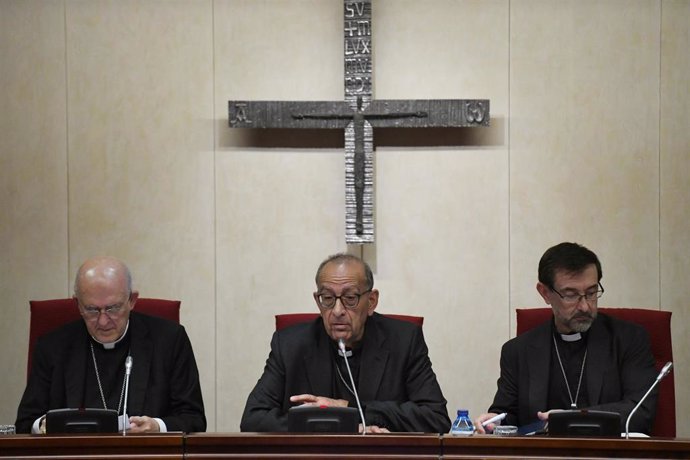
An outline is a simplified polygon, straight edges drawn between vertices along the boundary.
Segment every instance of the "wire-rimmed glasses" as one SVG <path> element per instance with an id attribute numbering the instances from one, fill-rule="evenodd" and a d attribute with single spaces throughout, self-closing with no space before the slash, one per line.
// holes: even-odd
<path id="1" fill-rule="evenodd" d="M 587 302 L 591 302 L 595 301 L 603 295 L 604 289 L 600 282 L 598 285 L 598 289 L 586 292 L 584 294 L 576 293 L 572 293 L 562 294 L 551 286 L 551 290 L 561 297 L 564 303 L 573 305 L 578 304 L 583 297 Z"/>

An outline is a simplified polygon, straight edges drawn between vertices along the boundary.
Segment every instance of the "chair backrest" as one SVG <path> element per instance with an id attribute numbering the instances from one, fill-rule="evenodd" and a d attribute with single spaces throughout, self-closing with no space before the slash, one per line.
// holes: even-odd
<path id="1" fill-rule="evenodd" d="M 660 370 L 668 361 L 673 361 L 671 331 L 671 312 L 636 308 L 598 308 L 599 312 L 643 326 L 648 332 L 656 369 Z M 672 371 L 659 385 L 659 392 L 656 415 L 652 432 L 653 436 L 676 437 L 676 422 L 674 376 Z M 516 309 L 517 317 L 517 336 L 550 319 L 552 315 L 552 308 L 534 308 L 530 309 Z"/>
<path id="2" fill-rule="evenodd" d="M 27 375 L 30 373 L 33 350 L 37 339 L 65 324 L 81 318 L 75 298 L 63 298 L 65 299 L 41 300 L 30 300 L 30 324 Z M 179 323 L 179 316 L 181 301 L 177 300 L 152 299 L 147 298 L 139 298 L 135 305 L 134 310 L 138 312 L 167 319 Z"/>
<path id="3" fill-rule="evenodd" d="M 280 330 L 293 325 L 312 321 L 318 317 L 319 313 L 291 313 L 289 314 L 281 314 L 275 315 L 276 331 Z M 424 317 L 419 316 L 392 314 L 384 314 L 383 316 L 407 321 L 422 327 L 423 325 Z"/>

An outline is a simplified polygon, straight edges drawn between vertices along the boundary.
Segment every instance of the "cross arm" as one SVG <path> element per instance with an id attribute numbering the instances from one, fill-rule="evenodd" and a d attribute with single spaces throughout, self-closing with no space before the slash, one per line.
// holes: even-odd
<path id="1" fill-rule="evenodd" d="M 343 129 L 352 120 L 354 113 L 344 101 L 229 101 L 229 126 L 237 128 L 314 128 Z"/>
<path id="2" fill-rule="evenodd" d="M 489 126 L 490 116 L 490 107 L 489 100 L 481 99 L 464 99 L 460 100 L 372 100 L 364 112 L 364 117 L 374 127 L 417 127 L 421 128 L 428 127 L 466 127 Z"/>

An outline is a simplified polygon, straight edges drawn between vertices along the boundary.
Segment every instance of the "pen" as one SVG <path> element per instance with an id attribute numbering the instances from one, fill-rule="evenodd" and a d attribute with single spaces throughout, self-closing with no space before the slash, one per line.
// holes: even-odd
<path id="1" fill-rule="evenodd" d="M 502 420 L 506 417 L 507 413 L 501 413 L 481 423 L 482 427 L 485 427 L 490 424 L 498 422 Z"/>

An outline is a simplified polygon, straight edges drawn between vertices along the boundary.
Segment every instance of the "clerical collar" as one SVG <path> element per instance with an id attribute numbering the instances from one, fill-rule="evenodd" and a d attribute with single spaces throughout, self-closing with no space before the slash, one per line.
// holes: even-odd
<path id="1" fill-rule="evenodd" d="M 555 322 L 555 317 L 551 322 L 552 327 L 553 335 L 559 337 L 564 342 L 570 343 L 577 342 L 587 337 L 587 332 L 583 333 L 577 332 L 565 334 L 558 332 Z"/>
<path id="2" fill-rule="evenodd" d="M 113 349 L 115 348 L 116 344 L 123 340 L 127 334 L 129 325 L 129 319 L 128 321 L 124 332 L 116 341 L 112 342 L 102 342 L 98 340 L 93 336 L 90 337 L 97 343 L 103 346 L 103 348 L 108 350 Z"/>
<path id="3" fill-rule="evenodd" d="M 574 342 L 578 341 L 582 339 L 582 335 L 579 331 L 575 333 L 567 334 L 559 334 L 562 340 L 566 342 Z"/>
<path id="4" fill-rule="evenodd" d="M 351 357 L 353 353 L 352 354 L 352 350 L 346 350 L 344 354 L 343 351 L 339 349 L 338 348 L 337 352 L 339 356 Z"/>
<path id="5" fill-rule="evenodd" d="M 335 351 L 336 351 L 337 355 L 341 357 L 345 357 L 349 358 L 353 356 L 353 353 L 357 354 L 359 347 L 357 346 L 350 348 L 348 347 L 344 353 L 340 350 L 336 342 L 332 342 L 332 346 Z"/>

